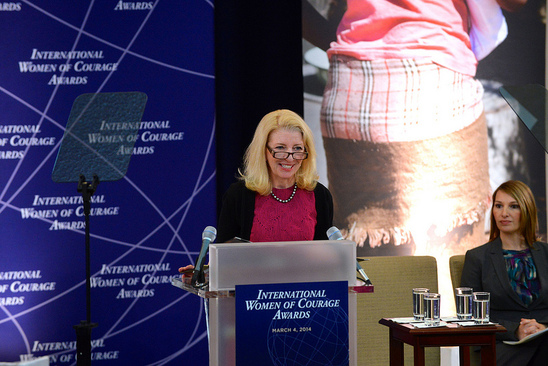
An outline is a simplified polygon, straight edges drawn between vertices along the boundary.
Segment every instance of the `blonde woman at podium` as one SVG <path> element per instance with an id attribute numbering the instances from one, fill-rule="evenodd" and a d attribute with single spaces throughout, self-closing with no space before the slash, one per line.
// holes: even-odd
<path id="1" fill-rule="evenodd" d="M 258 125 L 251 143 L 247 148 L 244 158 L 244 165 L 238 182 L 232 184 L 224 195 L 217 230 L 217 242 L 226 242 L 236 237 L 253 242 L 320 240 L 327 240 L 327 230 L 332 226 L 333 214 L 333 201 L 329 190 L 319 182 L 316 166 L 316 152 L 312 131 L 301 117 L 293 111 L 281 109 L 271 112 L 264 116 Z M 180 272 L 188 271 L 192 266 L 181 267 Z"/>

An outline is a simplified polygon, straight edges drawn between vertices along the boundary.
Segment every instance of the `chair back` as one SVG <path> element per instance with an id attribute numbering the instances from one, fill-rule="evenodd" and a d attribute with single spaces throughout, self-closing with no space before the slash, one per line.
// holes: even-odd
<path id="1" fill-rule="evenodd" d="M 449 257 L 449 263 L 450 273 L 453 290 L 458 287 L 460 287 L 461 281 L 461 277 L 464 263 L 465 255 L 457 255 Z M 470 364 L 474 366 L 481 364 L 481 359 L 480 354 L 476 348 L 471 348 L 470 353 Z M 455 296 L 454 291 L 453 292 L 453 296 Z"/>
<path id="2" fill-rule="evenodd" d="M 399 317 L 407 317 L 412 316 L 412 289 L 418 287 L 427 287 L 432 292 L 438 292 L 438 279 L 436 258 L 429 256 L 396 256 L 386 257 L 367 257 L 361 264 L 374 286 L 374 293 L 359 294 L 357 298 L 358 348 L 358 365 L 380 365 L 384 366 L 389 364 L 389 329 L 377 322 L 382 318 Z M 426 365 L 440 365 L 440 352 L 438 347 L 426 347 Z M 405 345 L 405 358 L 406 364 L 413 364 L 413 350 L 411 346 Z"/>
<path id="3" fill-rule="evenodd" d="M 464 255 L 454 255 L 456 256 L 451 256 L 449 260 L 450 273 L 453 289 L 460 287 L 460 286 L 462 271 L 464 263 Z"/>

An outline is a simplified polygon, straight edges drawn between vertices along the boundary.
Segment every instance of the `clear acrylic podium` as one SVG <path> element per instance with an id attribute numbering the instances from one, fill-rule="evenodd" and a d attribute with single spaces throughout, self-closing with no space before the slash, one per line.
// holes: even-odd
<path id="1" fill-rule="evenodd" d="M 345 240 L 319 241 L 252 243 L 233 243 L 211 244 L 209 251 L 209 284 L 199 290 L 178 279 L 173 279 L 173 285 L 207 299 L 209 332 L 210 365 L 221 365 L 225 366 L 236 365 L 235 348 L 236 339 L 235 328 L 235 285 L 272 284 L 344 281 L 348 283 L 349 365 L 357 365 L 357 320 L 356 297 L 358 293 L 373 292 L 373 286 L 366 286 L 356 279 L 356 251 L 354 242 Z"/>

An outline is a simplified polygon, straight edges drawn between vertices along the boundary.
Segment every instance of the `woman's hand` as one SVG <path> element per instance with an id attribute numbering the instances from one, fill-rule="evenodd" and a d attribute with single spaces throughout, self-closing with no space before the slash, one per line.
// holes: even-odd
<path id="1" fill-rule="evenodd" d="M 182 267 L 181 267 L 177 270 L 182 274 L 182 278 L 184 281 L 185 277 L 191 277 L 193 277 L 192 276 L 194 272 L 194 265 L 189 264 L 189 265 Z"/>
<path id="2" fill-rule="evenodd" d="M 517 330 L 516 331 L 516 335 L 518 339 L 519 340 L 524 339 L 523 338 L 542 330 L 546 329 L 546 325 L 538 323 L 535 319 L 521 319 L 520 324 Z"/>

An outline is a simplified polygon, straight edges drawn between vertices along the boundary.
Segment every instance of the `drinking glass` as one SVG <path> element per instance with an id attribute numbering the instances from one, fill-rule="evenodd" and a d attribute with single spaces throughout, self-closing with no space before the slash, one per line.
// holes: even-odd
<path id="1" fill-rule="evenodd" d="M 473 292 L 473 314 L 474 322 L 477 324 L 489 323 L 490 293 L 488 292 Z"/>
<path id="2" fill-rule="evenodd" d="M 455 292 L 456 308 L 457 318 L 460 320 L 468 320 L 472 319 L 472 299 L 473 289 L 468 287 L 461 287 L 455 288 Z"/>
<path id="3" fill-rule="evenodd" d="M 425 288 L 414 288 L 412 292 L 413 296 L 413 316 L 415 321 L 423 321 L 424 319 L 424 304 L 423 300 L 424 296 L 425 293 L 429 293 L 429 289 Z"/>
<path id="4" fill-rule="evenodd" d="M 426 293 L 423 300 L 424 304 L 424 321 L 426 325 L 440 325 L 440 298 L 441 300 L 440 294 L 436 293 Z"/>

